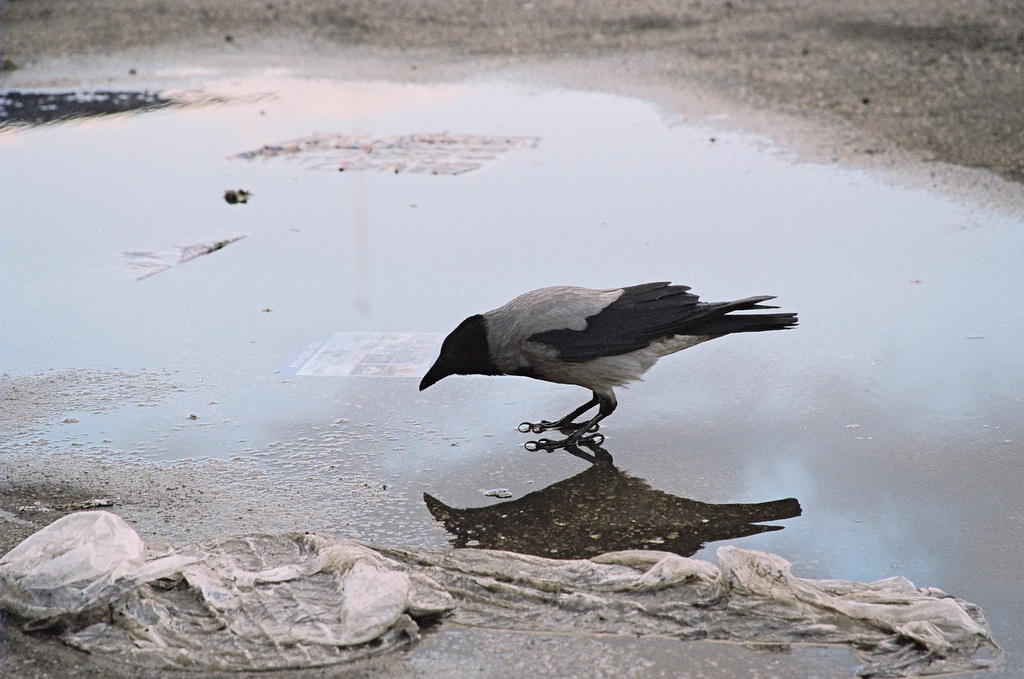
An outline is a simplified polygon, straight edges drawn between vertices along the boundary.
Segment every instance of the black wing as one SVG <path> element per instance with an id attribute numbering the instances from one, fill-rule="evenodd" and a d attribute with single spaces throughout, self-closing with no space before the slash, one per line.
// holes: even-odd
<path id="1" fill-rule="evenodd" d="M 710 303 L 700 302 L 698 296 L 689 292 L 690 287 L 661 282 L 623 288 L 623 294 L 614 302 L 587 320 L 587 327 L 580 331 L 561 329 L 531 335 L 530 340 L 548 345 L 557 351 L 562 359 L 569 362 L 582 362 L 606 356 L 620 355 L 645 348 L 653 341 L 677 335 L 719 336 L 732 333 L 783 329 L 796 325 L 796 314 L 782 313 L 727 316 L 732 311 L 778 308 L 759 304 L 774 298 L 770 296 L 753 297 L 731 302 Z"/>

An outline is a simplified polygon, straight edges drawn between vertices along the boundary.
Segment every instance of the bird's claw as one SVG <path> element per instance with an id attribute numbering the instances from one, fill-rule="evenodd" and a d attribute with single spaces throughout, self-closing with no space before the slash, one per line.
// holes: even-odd
<path id="1" fill-rule="evenodd" d="M 603 444 L 605 440 L 605 435 L 598 433 L 579 436 L 573 435 L 559 441 L 555 441 L 545 438 L 526 442 L 524 445 L 527 451 L 534 452 L 541 450 L 549 453 L 559 449 L 573 447 L 578 445 L 595 446 L 599 446 Z"/>
<path id="2" fill-rule="evenodd" d="M 545 438 L 526 442 L 524 445 L 527 451 L 534 452 L 541 450 L 549 453 L 565 446 L 566 444 L 566 440 L 560 441 L 555 441 Z"/>
<path id="3" fill-rule="evenodd" d="M 524 422 L 517 426 L 517 430 L 522 433 L 531 433 L 538 434 L 555 429 L 565 431 L 569 430 L 575 431 L 584 425 L 570 422 L 552 421 L 543 420 L 537 423 Z M 594 432 L 598 431 L 600 427 L 600 423 L 594 423 L 588 430 L 588 432 Z"/>
<path id="4" fill-rule="evenodd" d="M 550 430 L 559 428 L 559 423 L 543 420 L 537 423 L 525 422 L 521 423 L 518 427 L 518 431 L 522 433 L 530 433 L 539 434 Z"/>

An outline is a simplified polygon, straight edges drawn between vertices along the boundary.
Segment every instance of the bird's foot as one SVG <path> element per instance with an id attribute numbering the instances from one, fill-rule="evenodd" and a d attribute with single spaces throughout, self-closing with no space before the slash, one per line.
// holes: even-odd
<path id="1" fill-rule="evenodd" d="M 564 420 L 554 421 L 543 420 L 538 423 L 523 422 L 517 428 L 519 432 L 539 434 L 551 430 L 558 430 L 564 432 L 575 432 L 584 426 L 584 423 L 565 422 Z M 598 431 L 600 427 L 600 423 L 595 423 L 590 427 L 589 432 L 594 432 Z"/>
<path id="2" fill-rule="evenodd" d="M 543 438 L 533 441 L 526 442 L 524 446 L 527 450 L 532 452 L 539 451 L 552 452 L 556 450 L 575 447 L 579 445 L 590 446 L 599 446 L 604 442 L 605 438 L 603 434 L 599 433 L 584 433 L 577 429 L 565 439 L 559 440 L 554 440 Z M 594 432 L 597 428 L 596 424 L 589 430 Z"/>

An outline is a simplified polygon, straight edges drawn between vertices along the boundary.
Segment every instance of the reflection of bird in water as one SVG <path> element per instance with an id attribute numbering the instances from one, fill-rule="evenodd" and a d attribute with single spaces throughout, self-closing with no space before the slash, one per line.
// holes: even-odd
<path id="1" fill-rule="evenodd" d="M 576 447 L 567 448 L 568 452 L 593 462 L 592 466 L 575 476 L 517 499 L 486 507 L 458 509 L 448 506 L 429 494 L 423 494 L 429 512 L 454 536 L 455 547 L 476 547 L 565 559 L 587 558 L 606 552 L 633 549 L 655 549 L 690 556 L 709 542 L 749 536 L 783 528 L 758 523 L 795 517 L 801 514 L 799 502 L 793 498 L 754 504 L 710 504 L 674 496 L 652 488 L 642 479 L 632 477 L 617 469 L 607 451 L 596 446 L 588 446 L 594 453 L 589 455 Z"/>
<path id="2" fill-rule="evenodd" d="M 741 313 L 778 308 L 761 303 L 774 298 L 762 295 L 728 302 L 703 303 L 684 286 L 661 282 L 601 290 L 564 286 L 549 287 L 525 293 L 499 308 L 466 318 L 442 343 L 439 357 L 420 382 L 420 391 L 451 374 L 518 375 L 558 383 L 580 385 L 592 391 L 592 399 L 559 420 L 520 424 L 520 432 L 537 434 L 553 430 L 571 430 L 563 440 L 540 439 L 526 444 L 529 450 L 562 448 L 589 440 L 600 445 L 604 436 L 596 432 L 599 422 L 616 410 L 615 388 L 639 379 L 662 357 L 727 334 L 787 329 L 797 324 L 796 313 Z M 597 414 L 578 422 L 574 420 L 597 406 Z"/>

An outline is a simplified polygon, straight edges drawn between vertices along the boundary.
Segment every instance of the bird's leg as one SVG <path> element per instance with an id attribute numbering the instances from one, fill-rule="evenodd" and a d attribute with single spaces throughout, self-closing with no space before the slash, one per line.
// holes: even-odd
<path id="1" fill-rule="evenodd" d="M 600 445 L 605 440 L 602 433 L 589 433 L 596 430 L 600 421 L 612 414 L 618 404 L 613 393 L 605 394 L 593 393 L 599 407 L 598 413 L 588 421 L 580 425 L 565 426 L 565 429 L 573 429 L 571 433 L 564 439 L 560 441 L 553 441 L 546 438 L 528 442 L 524 445 L 529 451 L 544 450 L 550 452 L 557 449 L 564 448 L 582 443 Z M 579 415 L 584 410 L 580 410 L 573 415 Z"/>
<path id="2" fill-rule="evenodd" d="M 574 422 L 575 418 L 594 407 L 600 404 L 600 398 L 595 391 L 592 399 L 558 420 L 554 421 L 543 420 L 538 423 L 523 422 L 519 425 L 518 430 L 523 433 L 533 433 L 537 434 L 554 429 L 576 429 L 579 425 Z"/>

